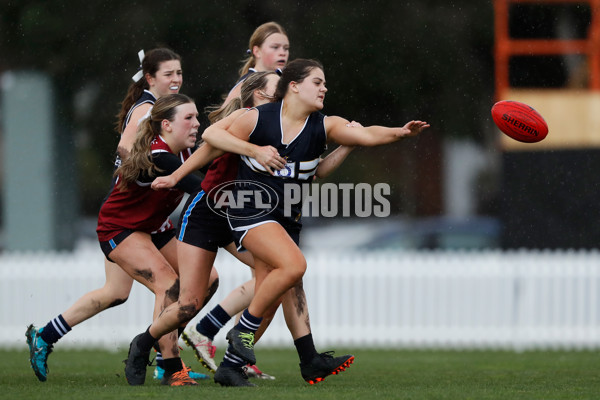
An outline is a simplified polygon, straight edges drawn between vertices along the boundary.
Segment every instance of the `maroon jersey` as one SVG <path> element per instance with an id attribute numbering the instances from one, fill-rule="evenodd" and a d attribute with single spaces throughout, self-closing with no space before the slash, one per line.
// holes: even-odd
<path id="1" fill-rule="evenodd" d="M 212 161 L 208 169 L 202 182 L 202 190 L 207 194 L 209 194 L 211 190 L 220 184 L 225 182 L 234 181 L 237 176 L 239 161 L 239 155 L 234 153 L 226 153 Z M 252 69 L 249 73 L 240 78 L 240 82 L 243 82 L 249 74 L 256 71 Z M 250 110 L 250 108 L 245 108 L 246 110 Z"/>
<path id="2" fill-rule="evenodd" d="M 239 160 L 239 155 L 232 153 L 226 153 L 221 156 L 213 160 L 202 182 L 201 186 L 205 193 L 209 193 L 215 187 L 222 183 L 235 180 L 237 176 Z"/>
<path id="3" fill-rule="evenodd" d="M 154 190 L 150 187 L 154 177 L 149 177 L 142 174 L 135 183 L 129 185 L 126 191 L 120 190 L 118 186 L 119 178 L 101 208 L 98 219 L 97 233 L 100 241 L 108 241 L 124 230 L 131 230 L 149 233 L 155 233 L 173 229 L 173 225 L 169 218 L 170 214 L 177 208 L 184 194 L 184 190 L 176 187 L 171 190 Z M 172 172 L 192 154 L 191 149 L 186 149 L 178 154 L 179 162 L 173 163 L 173 159 L 177 157 L 161 137 L 157 136 L 151 144 L 151 153 L 153 161 L 162 170 L 159 175 L 167 175 Z M 196 186 L 200 184 L 199 177 Z"/>

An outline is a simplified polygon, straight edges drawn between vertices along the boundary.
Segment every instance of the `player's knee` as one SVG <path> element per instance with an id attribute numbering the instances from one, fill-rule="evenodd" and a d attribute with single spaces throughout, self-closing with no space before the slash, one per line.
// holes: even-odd
<path id="1" fill-rule="evenodd" d="M 214 267 L 211 269 L 209 281 L 212 282 L 219 279 L 219 275 L 217 270 Z"/>
<path id="2" fill-rule="evenodd" d="M 107 308 L 110 308 L 115 307 L 124 303 L 128 300 L 128 296 L 124 298 L 117 298 L 112 301 L 108 306 Z"/>
<path id="3" fill-rule="evenodd" d="M 130 294 L 131 290 L 131 286 L 126 286 L 122 287 L 117 285 L 105 285 L 104 290 L 105 296 L 115 302 L 119 301 L 121 302 L 115 305 L 124 303 L 128 298 Z"/>
<path id="4" fill-rule="evenodd" d="M 294 280 L 294 282 L 301 280 L 305 273 L 307 268 L 307 264 L 305 259 L 303 258 L 296 260 L 297 261 L 290 265 L 289 272 L 290 278 Z"/>

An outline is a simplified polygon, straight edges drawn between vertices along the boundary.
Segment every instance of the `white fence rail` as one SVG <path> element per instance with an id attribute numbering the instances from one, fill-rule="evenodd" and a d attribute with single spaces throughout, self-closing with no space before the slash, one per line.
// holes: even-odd
<path id="1" fill-rule="evenodd" d="M 600 348 L 600 252 L 491 252 L 455 252 L 307 253 L 309 269 L 303 280 L 310 310 L 313 333 L 318 347 L 335 346 L 470 348 L 506 348 L 510 349 L 559 348 Z M 0 347 L 20 347 L 25 345 L 24 331 L 28 323 L 42 325 L 71 305 L 79 296 L 104 284 L 103 256 L 98 248 L 89 248 L 66 254 L 0 254 Z M 61 341 L 60 346 L 125 348 L 134 335 L 145 329 L 150 321 L 154 296 L 137 282 L 127 303 L 108 310 L 78 326 Z M 206 309 L 211 308 L 232 289 L 250 277 L 250 272 L 227 253 L 219 254 L 216 264 L 221 277 L 219 291 Z M 262 340 L 262 346 L 292 346 L 291 338 L 280 312 Z M 215 342 L 222 346 L 227 326 Z"/>

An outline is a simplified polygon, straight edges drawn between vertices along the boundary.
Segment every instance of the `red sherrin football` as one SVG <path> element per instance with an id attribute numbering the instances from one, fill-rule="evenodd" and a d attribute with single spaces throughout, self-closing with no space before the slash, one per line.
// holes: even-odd
<path id="1" fill-rule="evenodd" d="M 491 111 L 492 117 L 495 123 L 501 131 L 510 137 L 520 142 L 533 143 L 543 140 L 548 135 L 548 125 L 540 114 L 533 108 L 526 104 L 520 102 L 504 100 L 506 101 L 500 101 L 493 105 Z"/>

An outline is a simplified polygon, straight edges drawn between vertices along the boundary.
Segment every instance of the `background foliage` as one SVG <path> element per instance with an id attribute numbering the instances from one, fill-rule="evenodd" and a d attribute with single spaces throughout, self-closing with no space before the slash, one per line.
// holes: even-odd
<path id="1" fill-rule="evenodd" d="M 365 125 L 376 124 L 398 126 L 410 119 L 424 119 L 432 124 L 430 131 L 417 140 L 376 149 L 360 149 L 330 180 L 352 182 L 391 182 L 394 212 L 419 212 L 418 179 L 439 186 L 437 174 L 418 166 L 425 158 L 439 164 L 439 143 L 446 135 L 471 137 L 481 142 L 489 139 L 489 106 L 493 100 L 492 31 L 493 11 L 491 3 L 474 0 L 451 2 L 433 0 L 402 2 L 387 0 L 277 1 L 228 0 L 216 2 L 171 0 L 82 2 L 50 0 L 32 1 L 1 1 L 0 6 L 0 71 L 25 68 L 46 71 L 54 78 L 61 102 L 67 105 L 58 109 L 65 129 L 71 131 L 78 150 L 77 165 L 84 214 L 95 215 L 109 184 L 113 154 L 118 138 L 113 129 L 114 118 L 131 77 L 138 69 L 137 51 L 166 45 L 182 55 L 184 74 L 183 92 L 195 98 L 199 109 L 219 102 L 235 81 L 252 31 L 263 22 L 274 20 L 286 27 L 291 43 L 291 57 L 318 58 L 325 66 L 329 90 L 324 113 L 361 121 Z M 426 212 L 435 212 L 440 207 L 434 205 Z"/>

